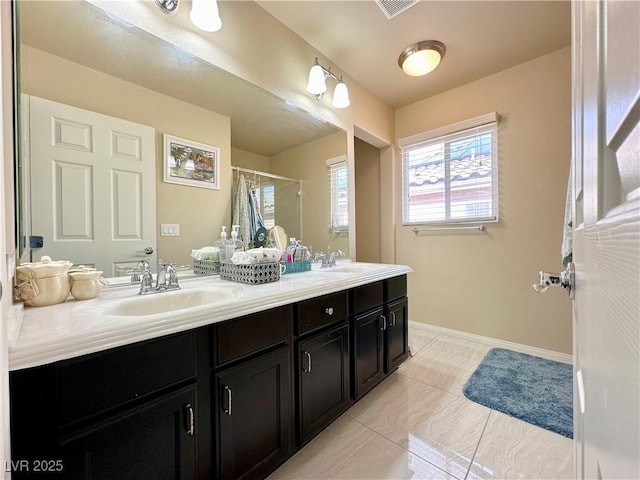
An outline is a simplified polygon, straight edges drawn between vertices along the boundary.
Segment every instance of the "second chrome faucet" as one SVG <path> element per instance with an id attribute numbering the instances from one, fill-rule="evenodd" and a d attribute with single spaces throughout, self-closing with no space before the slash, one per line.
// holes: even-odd
<path id="1" fill-rule="evenodd" d="M 139 276 L 140 280 L 140 289 L 138 293 L 141 295 L 157 293 L 180 289 L 177 273 L 178 269 L 175 264 L 168 264 L 160 260 L 158 266 L 158 272 L 156 278 L 155 286 L 149 264 L 146 260 L 140 260 L 135 269 L 131 271 L 132 275 L 132 282 L 134 276 Z"/>

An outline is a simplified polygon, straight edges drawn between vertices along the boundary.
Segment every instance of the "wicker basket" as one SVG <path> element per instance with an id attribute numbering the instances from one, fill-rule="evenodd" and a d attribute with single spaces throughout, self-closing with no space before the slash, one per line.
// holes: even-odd
<path id="1" fill-rule="evenodd" d="M 220 273 L 220 262 L 217 262 L 209 260 L 194 260 L 194 274 L 201 275 L 212 275 Z"/>
<path id="2" fill-rule="evenodd" d="M 271 262 L 269 263 L 263 263 L 248 265 L 238 265 L 227 263 L 220 263 L 220 278 L 226 280 L 250 284 L 261 284 L 278 281 L 280 278 L 280 263 Z"/>
<path id="3" fill-rule="evenodd" d="M 297 262 L 289 263 L 285 263 L 282 265 L 286 266 L 284 273 L 285 274 L 299 273 L 309 271 L 311 270 L 311 260 L 306 260 Z"/>

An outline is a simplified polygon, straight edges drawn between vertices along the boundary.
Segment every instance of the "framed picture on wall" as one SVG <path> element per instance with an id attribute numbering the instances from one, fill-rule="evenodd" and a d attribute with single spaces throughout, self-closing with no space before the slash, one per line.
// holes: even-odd
<path id="1" fill-rule="evenodd" d="M 219 148 L 194 141 L 164 134 L 163 163 L 163 182 L 219 190 L 219 160 L 220 152 Z"/>

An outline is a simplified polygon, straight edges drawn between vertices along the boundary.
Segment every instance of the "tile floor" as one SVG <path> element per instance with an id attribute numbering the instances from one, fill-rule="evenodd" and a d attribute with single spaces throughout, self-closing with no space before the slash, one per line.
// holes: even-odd
<path id="1" fill-rule="evenodd" d="M 435 335 L 416 328 L 410 328 L 410 341 L 414 355 L 392 375 L 349 410 L 270 476 L 268 480 L 293 479 L 390 479 L 455 479 L 459 480 L 496 479 L 574 479 L 573 441 L 472 402 L 463 396 L 462 387 L 490 348 L 486 345 L 444 335 Z"/>

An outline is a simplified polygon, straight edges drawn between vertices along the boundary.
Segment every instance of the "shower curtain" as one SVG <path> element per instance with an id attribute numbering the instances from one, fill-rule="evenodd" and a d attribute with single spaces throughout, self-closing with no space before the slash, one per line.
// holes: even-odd
<path id="1" fill-rule="evenodd" d="M 246 249 L 250 247 L 258 229 L 264 225 L 260 212 L 259 203 L 255 197 L 254 189 L 248 185 L 243 175 L 239 175 L 236 187 L 236 193 L 232 209 L 233 213 L 232 218 L 232 225 L 239 225 L 239 230 L 238 234 Z"/>

